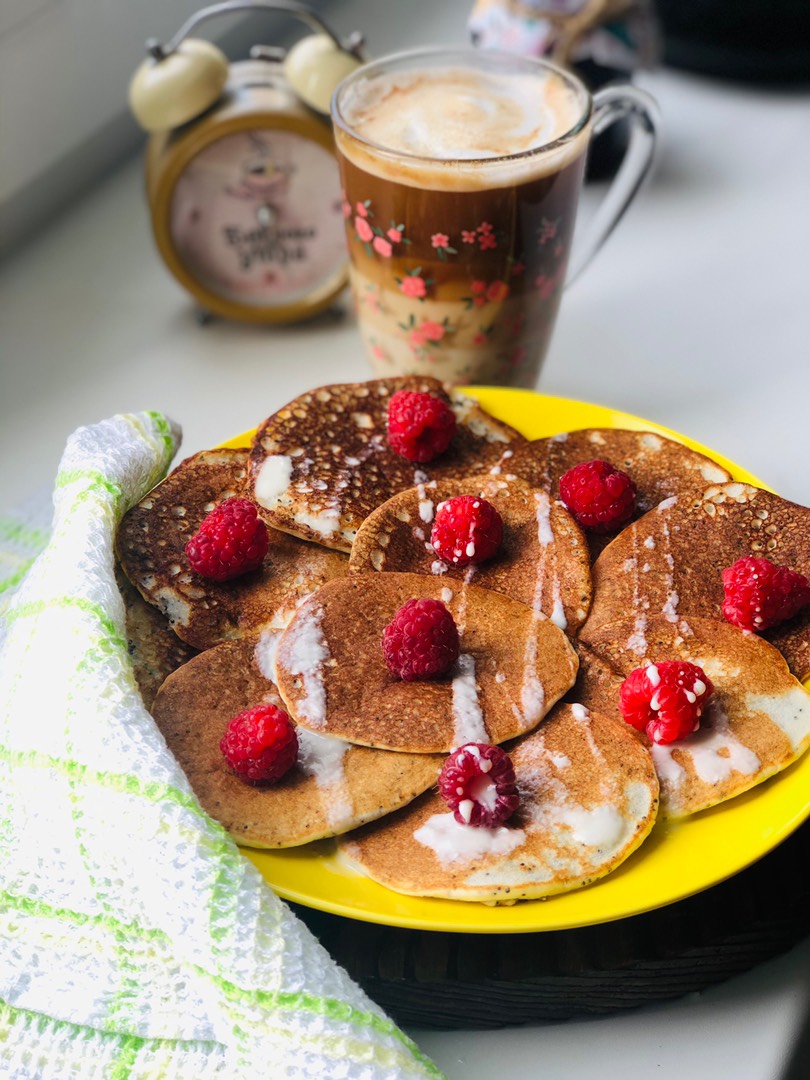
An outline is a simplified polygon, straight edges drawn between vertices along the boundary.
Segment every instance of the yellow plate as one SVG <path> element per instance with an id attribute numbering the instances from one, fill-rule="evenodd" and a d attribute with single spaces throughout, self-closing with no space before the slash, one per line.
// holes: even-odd
<path id="1" fill-rule="evenodd" d="M 341 865 L 333 841 L 322 841 L 302 847 L 270 852 L 242 849 L 280 897 L 314 908 L 361 920 L 402 927 L 442 931 L 508 933 L 576 928 L 631 916 L 672 903 L 714 885 L 749 866 L 779 844 L 810 815 L 810 753 L 783 772 L 731 801 L 678 823 L 658 823 L 645 843 L 617 869 L 594 885 L 542 900 L 523 901 L 511 906 L 489 906 L 478 903 L 398 895 Z M 486 409 L 533 439 L 585 427 L 614 427 L 656 431 L 711 456 L 729 470 L 735 478 L 762 487 L 766 486 L 740 467 L 690 439 L 633 416 L 607 408 L 515 390 L 480 388 L 470 391 Z M 249 434 L 234 439 L 228 445 L 246 445 Z"/>

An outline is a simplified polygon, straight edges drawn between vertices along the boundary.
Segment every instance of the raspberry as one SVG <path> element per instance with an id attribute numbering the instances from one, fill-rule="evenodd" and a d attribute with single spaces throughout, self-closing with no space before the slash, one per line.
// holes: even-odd
<path id="1" fill-rule="evenodd" d="M 488 744 L 468 743 L 455 750 L 446 760 L 438 778 L 439 791 L 452 810 L 457 822 L 474 826 L 495 827 L 513 815 L 519 803 L 514 769 L 510 758 L 500 747 Z"/>
<path id="2" fill-rule="evenodd" d="M 390 399 L 388 409 L 388 443 L 396 453 L 412 462 L 423 463 L 428 462 L 446 451 L 453 437 L 456 426 L 455 414 L 444 401 L 428 393 L 405 391 L 397 391 Z"/>
<path id="3" fill-rule="evenodd" d="M 258 517 L 255 505 L 248 499 L 234 497 L 225 500 L 204 518 L 198 530 L 187 543 L 186 552 L 191 568 L 203 577 L 220 582 L 240 576 L 258 568 L 262 563 L 268 549 L 268 536 L 266 524 Z"/>
<path id="4" fill-rule="evenodd" d="M 382 640 L 383 653 L 389 671 L 406 681 L 425 679 L 444 674 L 453 666 L 459 655 L 459 635 L 452 615 L 440 601 L 428 598 L 409 600 L 399 609 L 391 623 L 384 628 Z"/>
<path id="5" fill-rule="evenodd" d="M 686 737 L 698 729 L 700 719 L 714 691 L 714 685 L 700 666 L 685 661 L 662 661 L 632 671 L 622 684 L 620 692 L 620 709 L 626 722 L 640 731 L 645 731 L 651 741 L 659 744 L 670 743 Z"/>
<path id="6" fill-rule="evenodd" d="M 570 468 L 560 479 L 560 495 L 563 502 L 581 526 L 597 533 L 608 533 L 616 530 L 628 522 L 632 516 L 635 508 L 636 486 L 627 474 L 601 459 L 595 459 Z"/>
<path id="7" fill-rule="evenodd" d="M 503 535 L 503 524 L 501 516 L 492 504 L 476 496 L 464 495 L 449 499 L 439 505 L 432 530 L 431 541 L 434 550 L 444 561 L 460 567 L 480 563 L 494 556 L 500 547 Z"/>
<path id="8" fill-rule="evenodd" d="M 274 782 L 282 778 L 295 764 L 298 751 L 298 739 L 296 730 L 285 711 L 271 704 L 264 704 L 243 711 L 230 720 L 225 733 L 220 742 L 220 748 L 228 763 L 239 776 L 254 784 Z"/>
<path id="9" fill-rule="evenodd" d="M 722 577 L 725 597 L 722 607 L 723 614 L 728 621 L 745 630 L 760 631 L 776 625 L 796 615 L 798 611 L 810 602 L 810 584 L 805 576 L 786 567 L 777 566 L 765 558 L 746 557 L 738 560 L 730 567 L 723 570 Z"/>

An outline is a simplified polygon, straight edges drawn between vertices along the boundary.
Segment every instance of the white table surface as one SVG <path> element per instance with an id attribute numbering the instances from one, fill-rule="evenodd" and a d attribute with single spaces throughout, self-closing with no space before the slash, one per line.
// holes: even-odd
<path id="1" fill-rule="evenodd" d="M 665 144 L 656 177 L 593 265 L 567 295 L 539 388 L 548 393 L 615 406 L 684 432 L 739 462 L 787 497 L 810 505 L 806 408 L 808 343 L 810 335 L 808 178 L 810 174 L 810 96 L 757 91 L 661 70 L 642 79 L 661 104 Z M 66 435 L 76 426 L 116 412 L 148 408 L 166 411 L 184 427 L 183 453 L 192 453 L 254 425 L 299 392 L 324 382 L 365 378 L 369 374 L 352 316 L 284 329 L 196 323 L 191 303 L 158 261 L 152 245 L 141 189 L 141 163 L 130 163 L 0 269 L 0 512 L 51 483 Z M 490 1080 L 504 1076 L 583 1079 L 620 1062 L 623 1079 L 777 1080 L 810 999 L 810 938 L 788 954 L 718 987 L 670 1004 L 601 1019 L 485 1032 L 416 1032 L 417 1040 L 453 1080 Z M 429 37 L 410 24 L 404 41 L 394 25 L 357 20 L 351 11 L 339 28 L 364 25 L 376 52 Z M 468 9 L 457 1 L 441 16 L 445 41 L 461 37 L 458 20 Z"/>

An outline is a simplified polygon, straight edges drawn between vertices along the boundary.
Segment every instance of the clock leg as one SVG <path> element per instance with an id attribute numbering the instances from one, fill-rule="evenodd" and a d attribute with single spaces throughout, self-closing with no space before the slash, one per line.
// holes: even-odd
<path id="1" fill-rule="evenodd" d="M 204 327 L 210 324 L 215 318 L 214 314 L 207 310 L 199 306 L 195 306 L 194 313 L 195 320 L 200 327 Z"/>

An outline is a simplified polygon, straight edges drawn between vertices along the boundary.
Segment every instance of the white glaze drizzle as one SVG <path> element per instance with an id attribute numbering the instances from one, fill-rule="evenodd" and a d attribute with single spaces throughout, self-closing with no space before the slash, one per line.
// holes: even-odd
<path id="1" fill-rule="evenodd" d="M 305 614 L 285 632 L 283 646 L 284 662 L 290 673 L 301 677 L 303 694 L 296 702 L 297 714 L 316 726 L 321 727 L 326 723 L 326 691 L 323 679 L 323 666 L 330 656 L 329 650 L 321 628 L 323 613 L 322 608 L 316 608 Z"/>
<path id="2" fill-rule="evenodd" d="M 469 654 L 462 653 L 458 658 L 456 665 L 456 673 L 452 680 L 452 707 L 454 719 L 454 728 L 453 747 L 456 748 L 468 742 L 487 743 L 491 741 L 487 732 L 479 699 L 475 675 L 475 659 Z"/>
<path id="3" fill-rule="evenodd" d="M 523 830 L 502 825 L 494 828 L 467 825 L 457 822 L 452 813 L 434 814 L 413 834 L 416 841 L 432 850 L 443 866 L 477 862 L 487 856 L 505 856 L 525 841 L 526 834 Z"/>
<path id="4" fill-rule="evenodd" d="M 337 738 L 320 735 L 299 727 L 297 731 L 299 748 L 297 764 L 304 774 L 313 778 L 321 792 L 323 807 L 330 825 L 337 827 L 351 821 L 354 809 L 351 795 L 346 784 L 344 758 L 351 744 Z"/>

